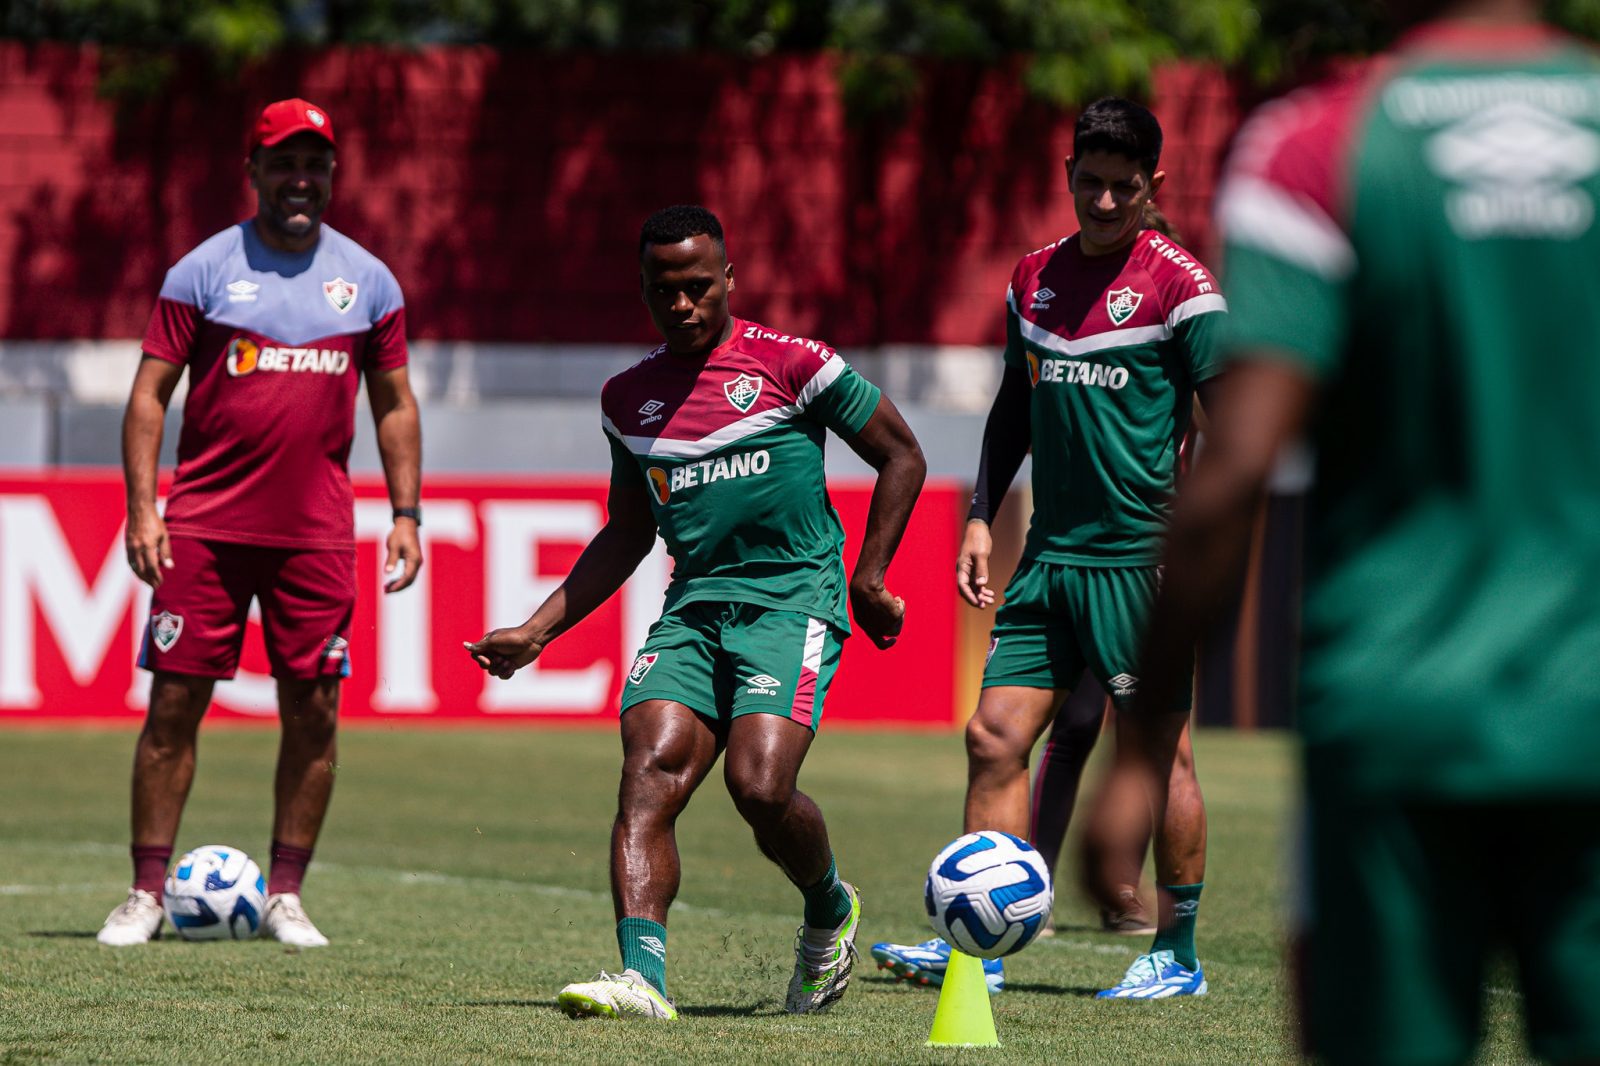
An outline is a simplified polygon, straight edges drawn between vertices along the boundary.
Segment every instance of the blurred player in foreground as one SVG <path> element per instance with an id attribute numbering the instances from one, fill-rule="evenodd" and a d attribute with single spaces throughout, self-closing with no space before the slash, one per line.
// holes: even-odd
<path id="1" fill-rule="evenodd" d="M 1547 1061 L 1600 1061 L 1600 1007 L 1589 976 L 1600 953 L 1600 360 L 1600 227 L 1600 64 L 1593 53 L 1536 22 L 1532 0 L 1412 5 L 1440 15 L 1363 70 L 1265 107 L 1242 131 L 1219 202 L 1233 303 L 1229 380 L 1207 445 L 1177 504 L 1142 698 L 1156 704 L 1184 683 L 1187 665 L 1178 655 L 1213 617 L 1244 557 L 1261 488 L 1281 448 L 1308 429 L 1316 449 L 1300 684 L 1308 827 L 1308 896 L 1299 961 L 1310 1051 L 1329 1063 L 1466 1063 L 1479 1036 L 1487 952 L 1502 944 L 1516 956 L 1529 1043 Z M 1141 765 L 1119 764 L 1089 838 L 1102 892 L 1126 835 L 1119 792 L 1140 789 Z"/>
<path id="2" fill-rule="evenodd" d="M 986 609 L 996 597 L 988 583 L 989 523 L 1031 444 L 1034 508 L 1022 560 L 995 621 L 979 704 L 966 732 L 969 772 L 964 823 L 967 832 L 991 828 L 1024 837 L 1029 827 L 1028 761 L 1033 747 L 1088 668 L 1117 706 L 1118 747 L 1139 747 L 1170 771 L 1154 794 L 1155 853 L 1160 904 L 1155 942 L 1102 997 L 1142 999 L 1204 994 L 1207 988 L 1193 942 L 1205 857 L 1205 814 L 1188 740 L 1190 695 L 1186 686 L 1133 714 L 1126 711 L 1140 686 L 1137 659 L 1159 580 L 1157 561 L 1194 393 L 1205 395 L 1218 368 L 1213 339 L 1227 305 L 1208 271 L 1182 248 L 1145 226 L 1144 207 L 1161 186 L 1161 128 L 1152 112 L 1127 100 L 1103 99 L 1079 116 L 1067 170 L 1080 232 L 1023 257 L 1009 285 L 1004 375 L 986 426 L 972 507 L 957 565 L 957 587 L 968 604 Z M 873 957 L 902 977 L 937 985 L 949 960 L 949 945 L 935 939 L 919 945 L 874 944 Z M 1139 879 L 1131 844 L 1121 880 L 1130 892 Z M 991 989 L 1003 983 L 1000 962 L 985 963 Z M 1148 820 L 1151 808 L 1141 799 L 1136 808 Z"/>
<path id="3" fill-rule="evenodd" d="M 565 987 L 558 1002 L 572 1016 L 673 1019 L 678 1012 L 666 994 L 666 920 L 681 879 L 674 823 L 725 748 L 724 779 L 737 809 L 754 831 L 758 846 L 800 890 L 805 906 L 785 1008 L 796 1014 L 826 1009 L 844 994 L 855 960 L 861 901 L 855 889 L 840 879 L 821 813 L 795 782 L 815 733 L 849 628 L 847 597 L 856 622 L 879 648 L 895 643 L 906 607 L 883 583 L 926 473 L 920 447 L 893 404 L 825 345 L 732 317 L 728 302 L 735 285 L 719 221 L 704 208 L 681 206 L 660 211 L 645 222 L 639 245 L 643 299 L 666 343 L 603 386 L 600 407 L 613 461 L 606 523 L 561 585 L 522 626 L 493 630 L 468 648 L 485 671 L 507 679 L 619 589 L 661 534 L 676 565 L 663 612 L 633 663 L 622 696 L 623 771 L 612 841 L 611 878 L 623 971 Z M 847 585 L 840 554 L 844 534 L 827 495 L 822 450 L 830 428 L 879 472 L 859 558 Z"/>
<path id="4" fill-rule="evenodd" d="M 273 834 L 262 934 L 302 948 L 327 944 L 300 904 L 300 887 L 331 798 L 340 682 L 349 672 L 349 625 L 356 596 L 353 501 L 347 470 L 358 387 L 366 383 L 396 521 L 388 540 L 389 593 L 410 586 L 422 561 L 419 537 L 420 432 L 417 408 L 408 383 L 404 309 L 399 286 L 379 259 L 320 221 L 331 197 L 336 148 L 331 120 L 322 109 L 296 98 L 267 105 L 252 132 L 246 170 L 257 195 L 257 215 L 201 243 L 168 272 L 147 332 L 123 427 L 128 562 L 155 591 L 139 664 L 153 673 L 149 711 L 136 748 L 132 799 L 134 886 L 98 934 L 101 943 L 117 946 L 147 942 L 160 930 L 163 881 L 194 772 L 197 730 L 217 680 L 235 675 L 251 598 L 259 602 L 272 672 L 277 681 L 282 737 L 276 776 Z M 166 406 L 186 367 L 190 376 L 174 481 L 163 516 L 157 509 L 158 459 Z"/>

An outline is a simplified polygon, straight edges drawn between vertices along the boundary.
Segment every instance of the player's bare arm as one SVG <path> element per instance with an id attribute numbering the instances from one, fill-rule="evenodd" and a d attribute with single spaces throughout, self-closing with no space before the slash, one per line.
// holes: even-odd
<path id="1" fill-rule="evenodd" d="M 166 527 L 157 507 L 158 463 L 168 402 L 183 372 L 183 366 L 145 355 L 138 368 L 125 413 L 122 431 L 123 460 L 127 508 L 125 543 L 129 564 L 139 578 L 154 589 L 162 583 L 162 570 L 174 567 Z"/>
<path id="2" fill-rule="evenodd" d="M 478 665 L 494 676 L 508 680 L 516 670 L 535 661 L 549 643 L 586 617 L 619 589 L 653 547 L 658 527 L 640 484 L 619 484 L 613 479 L 608 496 L 608 521 L 583 550 L 568 576 L 523 625 L 492 630 L 476 641 L 464 645 Z"/>
<path id="3" fill-rule="evenodd" d="M 1144 673 L 1133 715 L 1157 716 L 1187 681 L 1189 650 L 1224 607 L 1247 558 L 1256 508 L 1278 455 L 1302 430 L 1313 399 L 1313 382 L 1286 361 L 1244 359 L 1224 377 L 1211 381 L 1202 402 L 1215 413 L 1207 444 L 1176 501 L 1163 558 L 1164 576 L 1145 646 Z M 1119 745 L 1118 760 L 1099 793 L 1085 833 L 1083 867 L 1090 892 L 1103 901 L 1114 901 L 1125 853 L 1146 833 L 1146 823 L 1136 815 L 1150 791 L 1152 775 L 1166 773 L 1166 766 L 1150 766 L 1139 745 Z"/>
<path id="4" fill-rule="evenodd" d="M 405 365 L 393 369 L 368 371 L 365 379 L 390 501 L 395 510 L 414 510 L 419 507 L 421 447 L 420 417 Z M 396 518 L 386 542 L 385 574 L 394 574 L 398 566 L 401 571 L 385 583 L 385 593 L 393 593 L 410 587 L 423 563 L 418 520 L 402 516 Z"/>
<path id="5" fill-rule="evenodd" d="M 861 549 L 848 586 L 854 620 L 877 647 L 886 649 L 895 642 L 904 622 L 905 602 L 885 588 L 885 572 L 901 539 L 926 475 L 926 463 L 919 444 L 894 403 L 882 395 L 874 412 L 859 434 L 845 438 L 855 452 L 878 472 Z"/>
<path id="6" fill-rule="evenodd" d="M 960 595 L 970 605 L 985 610 L 995 602 L 996 594 L 989 586 L 988 560 L 992 552 L 990 525 L 1029 449 L 1031 438 L 1031 388 L 1026 372 L 1017 367 L 1007 366 L 985 427 L 971 508 L 957 562 L 957 584 Z"/>

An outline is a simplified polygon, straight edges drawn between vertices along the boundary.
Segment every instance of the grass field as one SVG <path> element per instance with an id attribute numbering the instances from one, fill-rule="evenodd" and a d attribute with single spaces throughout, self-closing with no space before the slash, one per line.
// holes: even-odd
<path id="1" fill-rule="evenodd" d="M 1256 1063 L 1288 1060 L 1294 1039 L 1285 1005 L 1282 915 L 1292 777 L 1290 744 L 1282 737 L 1209 733 L 1196 741 L 1211 814 L 1211 862 L 1201 914 L 1201 951 L 1213 992 L 1204 999 L 1147 1004 L 1093 1002 L 1088 994 L 1115 981 L 1143 942 L 1099 934 L 1063 872 L 1057 935 L 1009 961 L 1009 990 L 992 1001 L 1004 1048 L 970 1052 L 923 1048 L 935 1003 L 933 993 L 893 982 L 865 961 L 846 999 L 829 1015 L 793 1019 L 781 1012 L 799 896 L 758 854 L 714 776 L 679 825 L 686 872 L 671 924 L 669 978 L 684 1019 L 671 1027 L 568 1021 L 553 1005 L 560 985 L 618 965 L 604 862 L 620 748 L 610 731 L 345 731 L 335 803 L 304 897 L 333 947 L 299 954 L 266 941 L 190 944 L 168 937 L 145 948 L 106 950 L 92 936 L 127 887 L 126 814 L 131 732 L 31 731 L 0 733 L 0 1063 L 232 1061 L 329 1063 L 652 1062 L 1068 1062 Z M 929 858 L 957 832 L 965 763 L 956 736 L 823 732 L 801 782 L 826 811 L 842 870 L 864 893 L 863 941 L 924 939 L 919 886 Z M 200 770 L 178 847 L 222 841 L 265 856 L 274 732 L 213 728 L 202 734 Z M 1524 1062 L 1509 1015 L 1518 1003 L 1504 975 L 1490 984 L 1492 1027 L 1484 1062 Z"/>

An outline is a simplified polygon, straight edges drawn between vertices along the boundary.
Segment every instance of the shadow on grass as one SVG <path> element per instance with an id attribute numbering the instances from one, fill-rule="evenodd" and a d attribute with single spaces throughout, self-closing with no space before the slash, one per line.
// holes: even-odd
<path id="1" fill-rule="evenodd" d="M 695 1017 L 720 1017 L 739 1016 L 743 1017 L 764 1016 L 777 1016 L 785 1013 L 774 1007 L 763 1007 L 760 1003 L 742 1006 L 724 1005 L 687 1006 L 678 1008 L 680 1015 Z"/>
<path id="2" fill-rule="evenodd" d="M 94 939 L 97 935 L 97 931 L 69 930 L 36 930 L 26 933 L 30 937 L 50 939 Z"/>
<path id="3" fill-rule="evenodd" d="M 760 1015 L 776 1016 L 784 1013 L 775 1007 L 755 1003 L 741 1006 L 729 1004 L 679 1007 L 680 1015 L 695 1017 L 755 1016 Z M 496 1008 L 503 1007 L 560 1009 L 556 999 L 477 999 L 464 1001 L 450 1000 L 435 1001 L 434 1005 L 449 1007 L 465 1007 Z"/>
<path id="4" fill-rule="evenodd" d="M 1022 992 L 1038 994 L 1092 998 L 1102 989 L 1097 986 L 1068 986 L 1032 983 L 1025 983 L 1008 980 L 1005 985 L 1005 992 Z"/>

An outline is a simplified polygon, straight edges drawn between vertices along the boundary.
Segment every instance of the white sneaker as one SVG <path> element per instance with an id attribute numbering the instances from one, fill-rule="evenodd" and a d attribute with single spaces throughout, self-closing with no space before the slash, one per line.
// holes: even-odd
<path id="1" fill-rule="evenodd" d="M 268 896 L 260 926 L 259 936 L 273 938 L 288 945 L 304 948 L 328 946 L 329 941 L 315 926 L 306 914 L 297 893 L 277 893 Z"/>
<path id="2" fill-rule="evenodd" d="M 99 943 L 109 946 L 127 946 L 146 943 L 158 936 L 164 917 L 163 906 L 152 893 L 131 887 L 127 899 L 112 911 L 97 934 Z"/>
<path id="3" fill-rule="evenodd" d="M 558 1005 L 569 1017 L 601 1017 L 616 1020 L 673 1020 L 679 1017 L 674 1004 L 635 970 L 627 969 L 620 976 L 601 971 L 593 981 L 568 984 L 558 995 Z"/>
<path id="4" fill-rule="evenodd" d="M 818 930 L 802 925 L 797 931 L 795 947 L 796 965 L 788 991 L 785 1008 L 789 1013 L 800 1014 L 825 1011 L 843 996 L 850 980 L 857 957 L 854 941 L 859 925 L 861 908 L 859 892 L 847 882 L 843 884 L 851 899 L 851 910 L 839 927 L 829 930 Z"/>

